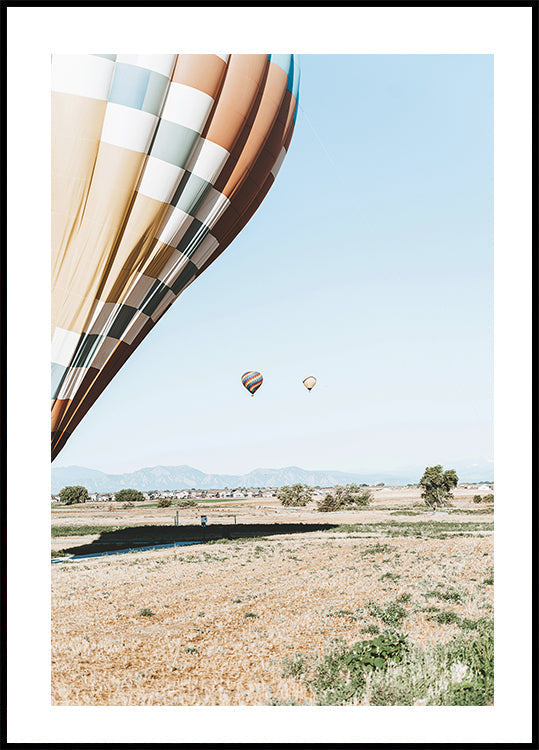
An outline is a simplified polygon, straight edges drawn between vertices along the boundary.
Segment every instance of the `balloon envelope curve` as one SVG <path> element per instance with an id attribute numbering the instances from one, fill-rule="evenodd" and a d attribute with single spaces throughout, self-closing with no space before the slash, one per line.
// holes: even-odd
<path id="1" fill-rule="evenodd" d="M 273 183 L 291 141 L 298 106 L 299 66 L 295 55 L 242 54 L 234 55 L 53 55 L 52 62 L 52 459 L 57 455 L 92 404 L 174 301 L 225 249 L 253 215 Z"/>
<path id="2" fill-rule="evenodd" d="M 307 376 L 302 381 L 306 388 L 307 388 L 310 392 L 314 386 L 315 386 L 317 381 L 315 377 L 313 376 Z"/>
<path id="3" fill-rule="evenodd" d="M 262 384 L 263 380 L 263 376 L 259 372 L 255 371 L 248 371 L 241 376 L 242 383 L 247 390 L 253 395 L 259 389 Z"/>

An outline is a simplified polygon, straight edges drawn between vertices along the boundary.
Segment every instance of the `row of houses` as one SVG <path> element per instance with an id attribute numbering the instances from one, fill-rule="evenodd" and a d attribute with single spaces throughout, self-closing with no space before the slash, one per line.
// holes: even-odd
<path id="1" fill-rule="evenodd" d="M 243 488 L 231 488 L 202 490 L 193 488 L 192 489 L 174 490 L 152 491 L 143 492 L 144 499 L 148 501 L 157 500 L 163 498 L 168 498 L 175 500 L 193 499 L 194 500 L 217 499 L 275 498 L 278 491 L 278 487 L 252 488 Z M 95 502 L 104 503 L 114 501 L 114 493 L 95 493 L 89 493 L 87 502 Z M 493 484 L 481 483 L 459 483 L 459 489 L 473 489 L 483 491 L 493 490 Z M 312 498 L 315 500 L 334 490 L 334 487 L 315 487 Z M 399 489 L 395 486 L 382 487 L 371 485 L 371 489 L 386 490 Z M 58 495 L 51 495 L 51 502 L 60 502 Z"/>
<path id="2" fill-rule="evenodd" d="M 495 488 L 493 483 L 459 483 L 458 486 L 459 489 L 465 489 L 481 491 L 491 491 Z"/>
<path id="3" fill-rule="evenodd" d="M 163 498 L 167 498 L 179 500 L 184 499 L 217 499 L 224 498 L 231 499 L 254 498 L 262 498 L 275 497 L 278 488 L 243 488 L 231 489 L 226 488 L 217 490 L 198 490 L 194 489 L 186 490 L 152 491 L 142 493 L 145 500 L 150 501 Z M 114 493 L 89 493 L 87 502 L 109 502 L 114 501 L 115 497 Z M 51 502 L 59 502 L 60 499 L 58 495 L 51 495 Z"/>

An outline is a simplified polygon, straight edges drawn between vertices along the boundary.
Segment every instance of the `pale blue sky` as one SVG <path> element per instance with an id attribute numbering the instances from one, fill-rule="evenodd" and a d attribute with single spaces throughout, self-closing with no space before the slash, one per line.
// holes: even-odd
<path id="1" fill-rule="evenodd" d="M 189 464 L 204 471 L 242 473 L 258 467 L 297 465 L 307 468 L 365 471 L 492 458 L 493 106 L 493 57 L 488 55 L 301 55 L 300 109 L 289 152 L 276 181 L 261 208 L 224 254 L 183 293 L 93 406 L 53 465 L 81 465 L 116 473 L 158 464 Z M 243 371 L 261 370 L 265 381 L 253 399 L 240 384 Z M 306 374 L 315 374 L 319 383 L 309 395 L 300 382 Z"/>

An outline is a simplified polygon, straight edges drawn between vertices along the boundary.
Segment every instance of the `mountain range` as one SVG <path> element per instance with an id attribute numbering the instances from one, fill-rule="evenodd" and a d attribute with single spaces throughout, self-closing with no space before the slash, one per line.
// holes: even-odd
<path id="1" fill-rule="evenodd" d="M 208 474 L 189 466 L 159 466 L 144 468 L 128 473 L 110 474 L 97 470 L 79 466 L 53 467 L 51 473 L 51 491 L 54 495 L 67 485 L 84 485 L 90 492 L 114 492 L 126 488 L 133 488 L 141 491 L 164 490 L 230 488 L 278 487 L 295 483 L 303 483 L 313 486 L 325 487 L 350 483 L 360 483 L 375 484 L 381 482 L 388 484 L 401 485 L 418 482 L 425 468 L 411 468 L 398 471 L 386 471 L 357 473 L 337 471 L 307 470 L 294 466 L 277 469 L 258 468 L 244 475 L 224 474 Z M 493 462 L 481 460 L 475 463 L 458 463 L 445 468 L 455 468 L 461 481 L 476 482 L 493 481 Z"/>

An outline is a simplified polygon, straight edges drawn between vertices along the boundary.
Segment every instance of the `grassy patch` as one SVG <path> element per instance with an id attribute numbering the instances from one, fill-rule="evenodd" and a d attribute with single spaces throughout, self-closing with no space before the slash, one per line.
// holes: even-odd
<path id="1" fill-rule="evenodd" d="M 380 631 L 380 627 L 376 624 L 370 624 L 360 629 L 362 630 L 360 632 L 374 635 L 379 633 Z"/>
<path id="2" fill-rule="evenodd" d="M 327 614 L 328 617 L 337 617 L 341 618 L 345 617 L 351 620 L 355 620 L 359 619 L 358 615 L 349 610 L 338 610 L 336 611 L 330 610 Z"/>
<path id="3" fill-rule="evenodd" d="M 115 526 L 95 525 L 57 525 L 51 527 L 51 538 L 62 537 L 84 536 L 95 535 L 99 535 L 105 532 L 117 531 L 123 529 L 136 527 L 132 525 L 119 525 Z"/>
<path id="4" fill-rule="evenodd" d="M 462 603 L 464 599 L 463 595 L 457 590 L 451 587 L 445 588 L 442 584 L 438 584 L 436 589 L 427 591 L 424 595 L 426 598 L 433 597 L 443 601 L 448 601 L 458 603 Z"/>
<path id="5" fill-rule="evenodd" d="M 451 610 L 445 610 L 440 612 L 429 617 L 428 619 L 434 619 L 439 624 L 445 625 L 448 624 L 460 624 L 461 620 L 460 616 L 455 612 Z"/>
<path id="6" fill-rule="evenodd" d="M 408 592 L 404 592 L 402 593 L 396 597 L 396 602 L 401 603 L 407 603 L 411 601 L 412 597 L 412 595 Z"/>
<path id="7" fill-rule="evenodd" d="M 399 627 L 402 621 L 408 614 L 406 608 L 396 601 L 388 603 L 384 608 L 374 602 L 369 602 L 367 606 L 369 614 L 374 617 L 383 621 L 387 625 L 391 627 Z"/>
<path id="8" fill-rule="evenodd" d="M 390 538 L 399 537 L 434 538 L 446 538 L 450 536 L 470 536 L 477 532 L 487 532 L 493 530 L 493 522 L 468 521 L 464 522 L 448 521 L 420 521 L 416 522 L 396 521 L 386 522 L 345 524 L 341 524 L 335 527 L 331 532 L 358 533 L 378 533 Z"/>
<path id="9" fill-rule="evenodd" d="M 309 659 L 306 656 L 300 653 L 296 653 L 292 658 L 285 658 L 282 665 L 282 677 L 285 678 L 292 677 L 297 678 L 306 673 Z"/>
<path id="10" fill-rule="evenodd" d="M 401 577 L 401 575 L 399 574 L 394 573 L 390 572 L 386 572 L 380 577 L 380 581 L 388 580 L 393 581 L 398 581 Z"/>
<path id="11" fill-rule="evenodd" d="M 494 697 L 494 665 L 493 622 L 485 620 L 475 633 L 460 634 L 451 642 L 422 650 L 416 647 L 408 653 L 400 665 L 390 665 L 386 672 L 374 674 L 369 687 L 369 702 L 373 705 L 491 705 Z"/>
<path id="12" fill-rule="evenodd" d="M 389 552 L 392 548 L 390 546 L 382 544 L 378 544 L 366 548 L 361 551 L 362 555 L 374 554 L 385 553 Z M 340 530 L 341 526 L 336 529 Z"/>
<path id="13" fill-rule="evenodd" d="M 321 657 L 307 657 L 302 654 L 283 664 L 283 675 L 300 678 L 313 693 L 316 705 L 446 705 L 491 705 L 494 698 L 494 656 L 493 621 L 483 618 L 477 621 L 471 632 L 461 633 L 448 643 L 431 646 L 424 649 L 410 645 L 405 634 L 389 629 L 376 638 L 347 646 L 343 639 L 335 641 Z"/>
<path id="14" fill-rule="evenodd" d="M 357 642 L 350 649 L 342 640 L 336 642 L 332 648 L 315 667 L 313 676 L 305 681 L 316 695 L 316 705 L 344 705 L 355 702 L 364 691 L 368 674 L 387 669 L 389 663 L 401 661 L 409 647 L 406 636 L 400 633 L 386 631 L 373 639 Z"/>

